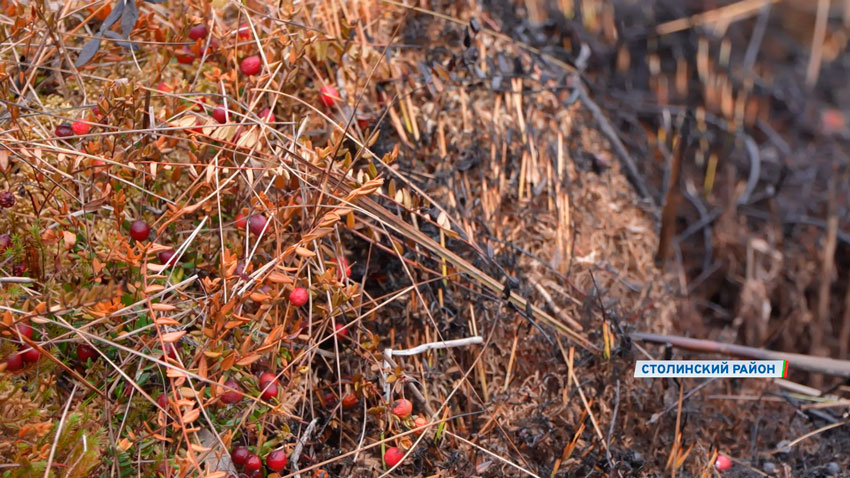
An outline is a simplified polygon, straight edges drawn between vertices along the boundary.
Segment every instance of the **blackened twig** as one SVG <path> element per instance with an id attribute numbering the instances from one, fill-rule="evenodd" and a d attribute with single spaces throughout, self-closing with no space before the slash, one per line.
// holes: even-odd
<path id="1" fill-rule="evenodd" d="M 737 201 L 738 205 L 750 204 L 750 199 L 757 185 L 760 178 L 761 162 L 760 156 L 757 145 L 750 135 L 744 135 L 743 138 L 747 154 L 750 160 L 750 169 L 746 188 Z"/>
<path id="2" fill-rule="evenodd" d="M 660 412 L 657 412 L 651 416 L 650 420 L 646 423 L 649 425 L 655 424 L 662 416 L 671 411 L 678 408 L 679 404 L 680 403 L 676 402 Z M 682 397 L 682 401 L 689 399 L 692 395 L 717 379 L 715 376 L 697 385 L 691 389 Z"/>
<path id="3" fill-rule="evenodd" d="M 698 193 L 696 191 L 692 191 L 693 185 L 689 184 L 684 191 L 685 198 L 688 199 L 698 212 L 700 216 L 700 222 L 705 221 L 709 218 L 709 214 L 708 210 L 699 197 Z M 713 247 L 712 234 L 710 228 L 703 228 L 703 239 L 705 252 L 703 261 L 702 272 L 704 273 L 710 269 L 711 267 L 713 255 Z"/>
<path id="4" fill-rule="evenodd" d="M 627 177 L 642 198 L 654 202 L 648 188 L 638 170 L 634 160 L 629 154 L 619 137 L 616 131 L 604 115 L 599 107 L 589 96 L 582 83 L 580 78 L 576 75 L 574 85 L 582 102 L 592 115 L 599 126 L 600 130 L 610 143 L 615 153 L 621 162 Z"/>

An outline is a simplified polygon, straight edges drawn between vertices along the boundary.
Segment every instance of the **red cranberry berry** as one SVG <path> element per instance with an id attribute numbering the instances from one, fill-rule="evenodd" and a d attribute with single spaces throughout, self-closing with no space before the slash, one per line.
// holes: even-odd
<path id="1" fill-rule="evenodd" d="M 262 385 L 262 390 L 261 399 L 268 401 L 278 396 L 279 390 L 278 384 L 274 382 L 270 382 Z"/>
<path id="2" fill-rule="evenodd" d="M 34 334 L 33 327 L 27 323 L 22 322 L 15 325 L 18 332 L 22 336 L 32 339 Z"/>
<path id="3" fill-rule="evenodd" d="M 196 97 L 195 101 L 191 101 L 192 107 L 192 111 L 199 112 L 205 112 L 205 106 L 207 101 L 205 96 Z M 195 123 L 198 124 L 200 123 Z"/>
<path id="4" fill-rule="evenodd" d="M 384 461 L 388 467 L 392 467 L 398 464 L 402 459 L 404 455 L 403 451 L 396 447 L 391 447 L 386 450 L 384 456 Z"/>
<path id="5" fill-rule="evenodd" d="M 262 215 L 257 214 L 250 217 L 248 221 L 249 223 L 249 229 L 252 234 L 256 235 L 260 235 L 266 228 L 267 219 Z"/>
<path id="6" fill-rule="evenodd" d="M 5 208 L 10 208 L 14 206 L 16 202 L 16 199 L 14 195 L 11 191 L 8 190 L 0 192 L 0 207 Z"/>
<path id="7" fill-rule="evenodd" d="M 366 130 L 369 126 L 372 120 L 371 115 L 367 114 L 358 114 L 355 118 L 358 125 L 361 130 Z"/>
<path id="8" fill-rule="evenodd" d="M 143 241 L 148 239 L 150 232 L 150 228 L 143 220 L 137 220 L 132 222 L 130 226 L 129 233 L 131 238 L 137 241 Z"/>
<path id="9" fill-rule="evenodd" d="M 320 89 L 320 99 L 323 105 L 330 109 L 335 103 L 335 101 L 339 99 L 339 92 L 333 86 L 327 85 L 323 85 Z"/>
<path id="10" fill-rule="evenodd" d="M 289 300 L 292 305 L 296 307 L 300 307 L 304 305 L 308 302 L 309 295 L 306 289 L 301 287 L 297 287 L 289 295 Z"/>
<path id="11" fill-rule="evenodd" d="M 204 133 L 203 132 L 203 128 L 201 127 L 205 124 L 199 119 L 196 119 L 195 124 L 196 127 L 189 128 L 188 130 L 193 133 L 200 134 Z"/>
<path id="12" fill-rule="evenodd" d="M 260 119 L 267 122 L 272 123 L 276 120 L 274 115 L 269 108 L 264 108 L 260 111 L 259 115 Z"/>
<path id="13" fill-rule="evenodd" d="M 420 428 L 425 426 L 428 424 L 428 420 L 422 416 L 418 416 L 414 421 L 414 427 L 416 428 Z M 424 430 L 422 430 L 418 432 L 420 434 L 424 432 Z"/>
<path id="14" fill-rule="evenodd" d="M 732 467 L 732 463 L 729 457 L 725 455 L 721 454 L 717 456 L 715 463 L 715 468 L 719 471 L 723 471 L 728 469 Z"/>
<path id="15" fill-rule="evenodd" d="M 342 399 L 341 403 L 343 407 L 349 409 L 354 408 L 358 404 L 359 400 L 356 395 L 352 393 L 347 393 Z"/>
<path id="16" fill-rule="evenodd" d="M 22 265 L 18 264 L 20 265 L 13 265 L 12 270 L 13 276 L 18 277 L 23 277 L 27 270 L 27 266 L 26 265 Z"/>
<path id="17" fill-rule="evenodd" d="M 91 125 L 81 120 L 77 120 L 72 124 L 72 128 L 73 132 L 77 135 L 84 135 L 88 134 L 91 128 Z"/>
<path id="18" fill-rule="evenodd" d="M 246 471 L 253 472 L 262 469 L 262 461 L 259 456 L 253 454 L 249 454 L 244 463 L 244 467 Z"/>
<path id="19" fill-rule="evenodd" d="M 167 408 L 168 404 L 168 395 L 166 392 L 162 392 L 157 399 L 157 403 L 162 409 Z"/>
<path id="20" fill-rule="evenodd" d="M 246 39 L 250 38 L 251 34 L 251 30 L 249 25 L 246 23 L 241 23 L 238 29 L 238 37 L 241 39 Z"/>
<path id="21" fill-rule="evenodd" d="M 208 27 L 204 24 L 199 24 L 190 28 L 188 35 L 190 39 L 195 40 L 201 39 L 206 37 L 209 32 Z"/>
<path id="22" fill-rule="evenodd" d="M 164 348 L 164 352 L 163 356 L 166 356 L 174 360 L 176 360 L 178 356 L 178 350 L 174 343 L 166 343 Z"/>
<path id="23" fill-rule="evenodd" d="M 332 260 L 336 265 L 337 270 L 336 275 L 337 279 L 341 280 L 350 276 L 351 272 L 351 268 L 348 261 L 344 256 L 340 258 Z"/>
<path id="24" fill-rule="evenodd" d="M 80 362 L 85 363 L 90 359 L 96 359 L 98 356 L 97 352 L 94 348 L 87 344 L 78 344 L 76 349 L 77 357 Z"/>
<path id="25" fill-rule="evenodd" d="M 287 463 L 287 457 L 284 450 L 275 450 L 267 455 L 266 460 L 266 465 L 271 471 L 279 472 L 284 469 Z"/>
<path id="26" fill-rule="evenodd" d="M 175 56 L 179 64 L 192 64 L 196 57 L 190 48 L 185 45 L 177 50 Z"/>
<path id="27" fill-rule="evenodd" d="M 220 124 L 227 123 L 228 121 L 228 116 L 229 116 L 228 112 L 223 105 L 222 106 L 218 106 L 213 109 L 212 114 L 213 118 Z"/>
<path id="28" fill-rule="evenodd" d="M 21 352 L 22 357 L 25 362 L 33 363 L 38 361 L 41 355 L 40 351 L 32 347 L 31 347 Z"/>
<path id="29" fill-rule="evenodd" d="M 69 123 L 63 123 L 56 127 L 55 134 L 56 136 L 61 138 L 74 136 L 74 132 L 73 128 Z"/>
<path id="30" fill-rule="evenodd" d="M 176 255 L 175 250 L 168 250 L 162 251 L 157 254 L 159 261 L 164 265 L 172 265 L 175 263 Z"/>
<path id="31" fill-rule="evenodd" d="M 18 353 L 14 353 L 8 357 L 7 356 L 6 363 L 6 370 L 11 372 L 19 370 L 23 367 L 23 363 L 22 354 Z"/>
<path id="32" fill-rule="evenodd" d="M 235 221 L 235 225 L 238 229 L 243 230 L 245 229 L 247 225 L 248 219 L 245 215 L 240 213 L 236 216 Z"/>
<path id="33" fill-rule="evenodd" d="M 278 382 L 276 376 L 270 372 L 266 371 L 261 374 L 259 378 L 259 383 L 263 389 L 267 384 L 272 382 L 276 383 Z"/>
<path id="34" fill-rule="evenodd" d="M 251 453 L 247 447 L 243 446 L 237 446 L 232 449 L 231 454 L 231 459 L 233 463 L 237 466 L 243 466 Z"/>
<path id="35" fill-rule="evenodd" d="M 336 323 L 335 326 L 335 331 L 338 337 L 342 338 L 346 338 L 348 335 L 348 329 L 344 324 L 340 323 Z"/>
<path id="36" fill-rule="evenodd" d="M 241 388 L 237 382 L 233 379 L 228 379 L 224 385 L 229 388 L 221 394 L 221 401 L 227 404 L 233 404 L 239 402 L 242 398 Z M 228 390 L 233 389 L 235 390 Z"/>
<path id="37" fill-rule="evenodd" d="M 240 71 L 245 75 L 252 76 L 258 74 L 261 70 L 261 59 L 257 56 L 250 56 L 243 59 L 240 64 Z"/>
<path id="38" fill-rule="evenodd" d="M 409 400 L 402 398 L 392 403 L 392 413 L 400 418 L 405 418 L 411 415 L 412 409 L 412 404 Z"/>

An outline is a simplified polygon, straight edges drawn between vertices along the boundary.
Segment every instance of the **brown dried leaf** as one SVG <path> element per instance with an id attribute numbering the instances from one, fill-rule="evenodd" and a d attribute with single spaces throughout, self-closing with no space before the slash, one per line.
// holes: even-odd
<path id="1" fill-rule="evenodd" d="M 305 243 L 311 242 L 322 238 L 330 234 L 334 229 L 327 227 L 324 228 L 320 227 L 314 229 L 309 233 L 302 237 L 302 242 Z"/>
<path id="2" fill-rule="evenodd" d="M 151 294 L 165 289 L 165 286 L 160 284 L 152 284 L 146 288 L 144 292 L 147 294 Z"/>
<path id="3" fill-rule="evenodd" d="M 186 376 L 185 372 L 176 368 L 168 367 L 166 373 L 167 377 L 172 378 L 185 378 Z"/>
<path id="4" fill-rule="evenodd" d="M 190 446 L 193 451 L 200 453 L 205 453 L 211 450 L 211 448 L 204 447 L 198 444 L 192 444 Z"/>
<path id="5" fill-rule="evenodd" d="M 168 333 L 162 335 L 162 341 L 165 343 L 174 343 L 186 334 L 186 330 L 177 331 Z"/>
<path id="6" fill-rule="evenodd" d="M 152 304 L 151 305 L 151 309 L 155 311 L 171 311 L 178 310 L 178 308 L 172 305 L 163 303 L 154 303 Z"/>
<path id="7" fill-rule="evenodd" d="M 316 253 L 311 250 L 301 246 L 297 246 L 295 252 L 298 256 L 305 257 L 315 257 Z"/>
<path id="8" fill-rule="evenodd" d="M 251 364 L 261 359 L 261 355 L 257 354 L 251 354 L 247 356 L 240 359 L 236 362 L 237 365 L 242 366 L 246 366 Z"/>
<path id="9" fill-rule="evenodd" d="M 223 359 L 221 363 L 221 367 L 223 371 L 226 371 L 232 368 L 235 362 L 236 356 L 235 352 L 231 352 L 230 354 Z"/>
<path id="10" fill-rule="evenodd" d="M 76 235 L 69 231 L 63 231 L 63 238 L 65 249 L 69 250 L 73 248 L 76 242 Z"/>
<path id="11" fill-rule="evenodd" d="M 271 272 L 265 279 L 272 283 L 283 284 L 290 284 L 294 281 L 289 277 L 283 274 L 276 272 Z"/>
<path id="12" fill-rule="evenodd" d="M 191 423 L 199 418 L 201 412 L 200 408 L 194 408 L 183 414 L 183 421 L 185 425 Z"/>

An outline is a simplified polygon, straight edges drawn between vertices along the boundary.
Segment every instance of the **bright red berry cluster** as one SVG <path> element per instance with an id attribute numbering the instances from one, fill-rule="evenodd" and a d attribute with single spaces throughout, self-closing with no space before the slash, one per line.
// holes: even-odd
<path id="1" fill-rule="evenodd" d="M 263 461 L 259 456 L 251 452 L 249 448 L 243 445 L 239 445 L 232 448 L 230 455 L 231 460 L 237 469 L 241 471 L 249 477 L 258 477 L 262 476 Z M 278 449 L 272 451 L 266 455 L 265 462 L 266 468 L 273 472 L 279 473 L 286 467 L 288 460 L 286 453 L 283 449 Z"/>
<path id="2" fill-rule="evenodd" d="M 231 460 L 236 467 L 244 473 L 239 476 L 246 476 L 250 478 L 261 477 L 263 464 L 262 459 L 258 456 L 250 451 L 248 447 L 240 445 L 235 447 L 231 450 Z M 283 460 L 283 464 L 278 471 L 283 469 L 286 462 L 286 458 L 284 454 Z M 279 461 L 272 461 L 275 465 L 279 465 Z M 267 466 L 268 464 L 268 456 L 267 458 Z"/>
<path id="3" fill-rule="evenodd" d="M 243 231 L 247 228 L 251 234 L 259 236 L 264 230 L 268 230 L 266 225 L 268 221 L 266 217 L 260 214 L 255 214 L 248 216 L 240 213 L 236 216 L 234 224 L 238 230 Z"/>
<path id="4" fill-rule="evenodd" d="M 259 382 L 260 382 L 261 398 L 267 401 L 277 397 L 279 393 L 279 388 L 277 379 L 275 375 L 269 372 L 263 372 L 260 377 Z"/>
<path id="5" fill-rule="evenodd" d="M 18 371 L 23 368 L 25 363 L 34 363 L 38 361 L 41 355 L 39 350 L 28 345 L 21 339 L 20 351 L 12 354 L 6 359 L 6 370 L 10 372 Z M 32 340 L 34 333 L 33 327 L 28 323 L 21 322 L 16 325 L 17 334 L 19 334 L 17 338 L 26 338 Z"/>

